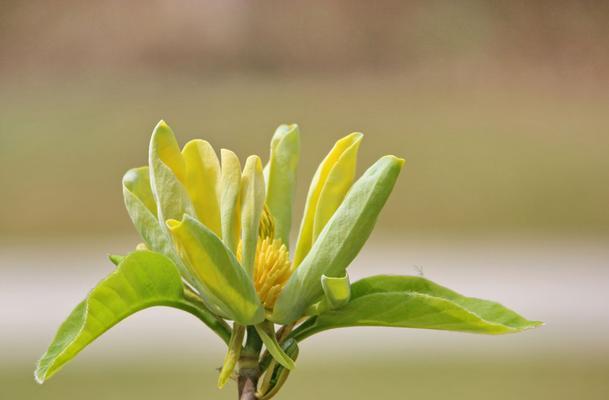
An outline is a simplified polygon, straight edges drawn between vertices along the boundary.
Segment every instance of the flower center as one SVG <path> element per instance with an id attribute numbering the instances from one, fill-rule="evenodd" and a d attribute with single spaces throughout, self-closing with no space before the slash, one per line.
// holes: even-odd
<path id="1" fill-rule="evenodd" d="M 259 228 L 259 236 L 256 248 L 256 253 L 254 263 L 254 273 L 253 280 L 256 291 L 266 309 L 272 309 L 281 291 L 287 282 L 292 273 L 292 265 L 289 259 L 289 252 L 287 248 L 280 239 L 274 239 L 274 222 L 269 210 L 265 204 L 261 218 Z M 237 258 L 241 263 L 242 257 L 242 246 L 240 242 L 237 249 Z"/>
<path id="2" fill-rule="evenodd" d="M 267 237 L 263 239 L 260 238 L 257 245 L 254 268 L 254 285 L 259 296 L 266 309 L 272 309 L 281 291 L 292 273 L 291 263 L 289 259 L 289 254 L 287 249 L 280 239 L 274 239 Z"/>

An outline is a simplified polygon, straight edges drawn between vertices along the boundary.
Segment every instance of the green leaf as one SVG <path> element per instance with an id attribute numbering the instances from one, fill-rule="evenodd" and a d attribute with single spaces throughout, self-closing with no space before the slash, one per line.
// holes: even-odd
<path id="1" fill-rule="evenodd" d="M 255 156 L 250 156 L 246 161 L 241 180 L 241 248 L 242 252 L 241 260 L 241 264 L 250 277 L 253 277 L 254 271 L 254 261 L 259 233 L 260 219 L 264 205 L 265 197 L 265 188 L 261 162 L 259 157 Z"/>
<path id="2" fill-rule="evenodd" d="M 363 137 L 362 133 L 352 133 L 338 141 L 319 166 L 311 182 L 306 201 L 304 213 L 300 227 L 294 258 L 294 266 L 298 266 L 309 252 L 316 238 L 342 201 L 353 181 L 355 174 L 357 150 Z"/>
<path id="3" fill-rule="evenodd" d="M 273 322 L 285 324 L 297 320 L 311 304 L 315 303 L 323 294 L 320 280 L 323 275 L 334 277 L 344 276 L 347 267 L 358 253 L 369 236 L 380 212 L 392 190 L 403 165 L 404 161 L 392 156 L 384 156 L 365 172 L 351 188 L 340 207 L 336 211 L 303 261 L 290 278 L 277 300 L 272 317 Z"/>
<path id="4" fill-rule="evenodd" d="M 264 310 L 257 295 L 252 281 L 238 262 L 235 256 L 217 236 L 205 226 L 190 216 L 185 215 L 182 221 L 172 220 L 166 222 L 172 235 L 179 254 L 193 274 L 204 287 L 206 293 L 212 296 L 216 303 L 228 317 L 243 325 L 251 325 L 261 322 L 264 318 Z"/>
<path id="5" fill-rule="evenodd" d="M 539 326 L 541 322 L 528 320 L 498 303 L 464 296 L 421 277 L 379 275 L 357 281 L 352 286 L 352 300 L 345 306 L 336 310 L 328 310 L 306 322 L 293 333 L 295 339 L 299 341 L 318 332 L 335 328 L 357 326 L 383 326 L 443 330 L 489 334 L 513 333 Z"/>
<path id="6" fill-rule="evenodd" d="M 226 340 L 230 334 L 227 328 L 218 323 L 214 316 L 199 305 L 195 305 L 184 297 L 184 288 L 179 274 L 172 261 L 160 254 L 147 251 L 137 251 L 125 257 L 116 270 L 94 288 L 83 302 L 78 305 L 60 327 L 47 351 L 38 362 L 35 374 L 36 379 L 40 384 L 51 377 L 64 365 L 72 359 L 86 346 L 117 323 L 136 312 L 154 306 L 167 306 L 176 307 L 194 314 L 208 324 Z"/>
<path id="7" fill-rule="evenodd" d="M 289 125 L 282 125 L 278 127 L 273 136 L 271 143 L 270 157 L 269 162 L 265 168 L 266 193 L 266 203 L 274 219 L 275 225 L 275 236 L 280 239 L 287 247 L 289 243 L 289 239 L 292 216 L 292 210 L 294 195 L 296 184 L 296 171 L 299 159 L 300 145 L 300 134 L 298 125 L 293 124 Z"/>
<path id="8" fill-rule="evenodd" d="M 267 349 L 274 359 L 281 365 L 289 370 L 291 370 L 295 368 L 294 362 L 286 353 L 278 342 L 274 332 L 272 323 L 269 321 L 264 321 L 266 322 L 256 325 L 255 328 Z"/>

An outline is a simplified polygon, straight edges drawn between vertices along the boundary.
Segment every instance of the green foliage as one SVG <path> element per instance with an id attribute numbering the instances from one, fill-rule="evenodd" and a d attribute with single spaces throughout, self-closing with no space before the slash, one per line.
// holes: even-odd
<path id="1" fill-rule="evenodd" d="M 124 258 L 116 270 L 94 288 L 83 302 L 78 305 L 60 327 L 47 351 L 38 362 L 35 374 L 36 380 L 41 383 L 48 379 L 89 344 L 106 331 L 119 322 L 138 311 L 155 306 L 166 306 L 175 307 L 192 313 L 203 320 L 211 322 L 215 320 L 214 316 L 199 305 L 190 302 L 184 294 L 184 288 L 179 274 L 173 263 L 167 258 L 157 253 L 146 251 L 137 251 Z M 227 336 L 220 323 L 212 328 L 217 331 L 223 331 L 222 335 Z"/>
<path id="2" fill-rule="evenodd" d="M 539 326 L 541 322 L 528 320 L 498 303 L 464 296 L 421 277 L 380 275 L 365 278 L 352 284 L 352 297 L 350 303 L 339 309 L 326 311 L 304 323 L 292 335 L 299 341 L 316 333 L 330 329 L 354 326 L 379 326 L 445 330 L 476 333 L 493 334 L 513 333 Z"/>

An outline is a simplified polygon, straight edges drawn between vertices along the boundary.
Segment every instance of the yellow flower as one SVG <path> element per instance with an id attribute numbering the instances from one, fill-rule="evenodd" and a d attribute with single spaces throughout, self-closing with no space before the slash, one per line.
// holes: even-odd
<path id="1" fill-rule="evenodd" d="M 299 131 L 297 125 L 281 125 L 273 136 L 269 161 L 263 170 L 261 158 L 253 155 L 247 158 L 243 167 L 235 153 L 222 148 L 219 159 L 211 144 L 202 140 L 189 141 L 181 150 L 169 125 L 161 121 L 154 130 L 149 149 L 149 166 L 128 171 L 123 181 L 126 207 L 147 248 L 170 257 L 180 270 L 185 281 L 194 288 L 211 310 L 218 315 L 244 325 L 256 325 L 267 319 L 280 323 L 288 323 L 299 319 L 307 309 L 326 295 L 332 297 L 333 285 L 324 283 L 328 278 L 344 276 L 346 268 L 363 245 L 401 170 L 403 160 L 390 156 L 382 157 L 354 184 L 357 154 L 363 134 L 353 133 L 339 140 L 318 168 L 310 187 L 292 261 L 288 252 L 296 169 L 298 163 L 300 142 Z"/>

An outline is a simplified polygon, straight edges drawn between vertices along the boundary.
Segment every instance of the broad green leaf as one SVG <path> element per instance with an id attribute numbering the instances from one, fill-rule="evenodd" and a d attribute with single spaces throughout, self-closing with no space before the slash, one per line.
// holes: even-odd
<path id="1" fill-rule="evenodd" d="M 199 220 L 217 235 L 221 237 L 221 229 L 219 195 L 221 173 L 219 160 L 213 148 L 207 141 L 201 140 L 192 140 L 185 145 L 182 151 L 186 169 L 185 184 Z"/>
<path id="2" fill-rule="evenodd" d="M 110 328 L 133 313 L 154 306 L 167 306 L 176 307 L 190 312 L 203 320 L 207 318 L 210 321 L 214 319 L 213 315 L 201 308 L 194 305 L 184 297 L 184 288 L 179 274 L 172 261 L 160 254 L 147 251 L 137 251 L 125 257 L 116 270 L 94 288 L 83 302 L 79 304 L 61 326 L 47 351 L 38 362 L 35 374 L 36 379 L 40 384 L 51 377 L 64 365 L 72 359 L 85 347 Z"/>
<path id="3" fill-rule="evenodd" d="M 186 213 L 194 216 L 196 213 L 184 185 L 186 177 L 186 168 L 184 160 L 172 131 L 165 122 L 161 121 L 156 127 L 152 135 L 149 151 L 150 182 L 155 201 L 157 205 L 157 216 L 161 226 L 168 219 L 180 219 Z"/>
<path id="4" fill-rule="evenodd" d="M 289 242 L 289 237 L 291 225 L 293 201 L 296 183 L 296 171 L 299 159 L 300 145 L 300 133 L 297 124 L 279 126 L 275 132 L 271 142 L 270 159 L 265 169 L 266 193 L 266 203 L 274 219 L 275 225 L 275 237 L 280 238 L 287 248 Z"/>
<path id="5" fill-rule="evenodd" d="M 243 325 L 250 325 L 261 322 L 264 318 L 264 310 L 256 293 L 253 283 L 234 255 L 218 237 L 205 226 L 190 216 L 185 215 L 181 222 L 176 220 L 167 220 L 167 225 L 173 237 L 174 241 L 180 255 L 193 274 L 204 287 L 206 292 L 219 302 L 218 306 L 225 312 L 228 317 Z"/>
<path id="6" fill-rule="evenodd" d="M 333 148 L 319 166 L 312 180 L 307 197 L 304 213 L 300 228 L 293 262 L 294 266 L 298 266 L 309 252 L 316 238 L 342 201 L 352 183 L 355 173 L 357 152 L 363 136 L 361 133 L 353 133 L 336 142 Z"/>
<path id="7" fill-rule="evenodd" d="M 380 212 L 392 190 L 403 165 L 404 161 L 392 156 L 385 156 L 380 159 L 363 174 L 352 187 L 342 203 L 325 227 L 307 255 L 291 277 L 277 300 L 272 318 L 276 323 L 289 323 L 301 317 L 306 309 L 322 297 L 321 276 L 325 275 L 331 277 L 343 276 L 347 267 L 358 253 L 369 236 Z"/>
<path id="8" fill-rule="evenodd" d="M 261 162 L 258 156 L 251 156 L 246 160 L 241 181 L 241 245 L 242 249 L 241 264 L 250 277 L 253 277 L 254 261 L 259 233 L 260 219 L 264 205 L 265 197 L 265 188 Z"/>
<path id="9" fill-rule="evenodd" d="M 150 185 L 148 166 L 134 169 L 128 171 L 123 178 L 123 192 L 125 205 L 135 227 L 149 249 L 165 255 L 172 259 L 176 264 L 187 281 L 191 284 L 196 285 L 195 281 L 190 273 L 176 253 L 167 231 L 159 222 L 156 215 L 157 211 Z"/>
<path id="10" fill-rule="evenodd" d="M 287 355 L 278 342 L 274 332 L 272 323 L 269 321 L 264 321 L 266 322 L 256 325 L 255 327 L 266 348 L 275 360 L 284 367 L 291 371 L 295 366 L 293 360 Z"/>
<path id="11" fill-rule="evenodd" d="M 366 278 L 352 284 L 352 300 L 345 306 L 336 310 L 328 310 L 306 322 L 294 335 L 297 340 L 301 340 L 320 331 L 336 328 L 354 326 L 381 326 L 444 330 L 489 334 L 513 333 L 539 326 L 541 322 L 528 320 L 498 303 L 464 296 L 421 277 L 380 275 Z"/>
<path id="12" fill-rule="evenodd" d="M 227 247 L 236 254 L 240 233 L 240 208 L 239 204 L 241 179 L 241 166 L 238 158 L 235 153 L 225 149 L 221 149 L 221 187 L 220 191 L 221 205 L 222 238 Z"/>

